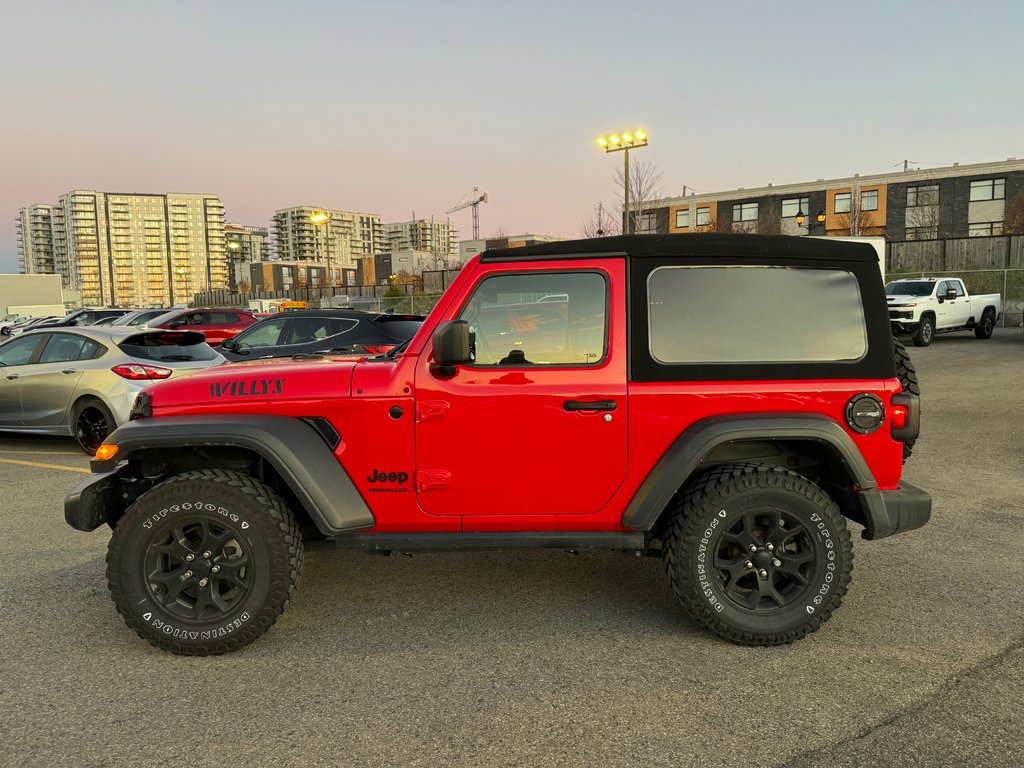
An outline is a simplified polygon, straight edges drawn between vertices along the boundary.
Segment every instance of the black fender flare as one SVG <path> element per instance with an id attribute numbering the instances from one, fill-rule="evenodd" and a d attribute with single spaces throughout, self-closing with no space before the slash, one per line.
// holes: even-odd
<path id="1" fill-rule="evenodd" d="M 853 440 L 840 425 L 828 418 L 817 416 L 796 416 L 789 414 L 756 414 L 744 416 L 711 417 L 696 422 L 681 433 L 663 455 L 633 497 L 622 516 L 622 525 L 628 529 L 650 531 L 681 486 L 699 470 L 704 460 L 717 446 L 730 442 L 749 440 L 810 440 L 826 443 L 838 452 L 859 489 L 861 503 L 869 528 L 873 530 L 879 515 L 885 515 L 884 505 L 879 511 L 880 500 L 877 484 L 866 462 Z"/>
<path id="2" fill-rule="evenodd" d="M 104 442 L 118 447 L 117 455 L 106 461 L 95 459 L 90 463 L 93 473 L 113 473 L 122 462 L 153 448 L 184 448 L 204 446 L 230 446 L 251 450 L 270 464 L 294 494 L 319 530 L 327 536 L 369 528 L 375 524 L 374 516 L 345 469 L 315 428 L 300 419 L 274 415 L 218 415 L 214 416 L 174 416 L 132 420 L 110 434 Z"/>

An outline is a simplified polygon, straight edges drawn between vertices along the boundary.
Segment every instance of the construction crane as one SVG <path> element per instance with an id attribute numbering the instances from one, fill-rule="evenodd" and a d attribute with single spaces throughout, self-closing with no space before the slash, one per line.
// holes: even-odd
<path id="1" fill-rule="evenodd" d="M 472 207 L 472 231 L 474 240 L 479 240 L 479 204 L 488 202 L 488 197 L 487 193 L 480 194 L 478 187 L 474 187 L 469 200 L 454 207 L 445 212 L 449 214 L 469 207 Z"/>

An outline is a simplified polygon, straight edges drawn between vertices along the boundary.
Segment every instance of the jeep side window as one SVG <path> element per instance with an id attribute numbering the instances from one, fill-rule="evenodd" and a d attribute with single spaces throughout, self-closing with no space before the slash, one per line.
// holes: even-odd
<path id="1" fill-rule="evenodd" d="M 604 276 L 595 272 L 552 272 L 542 273 L 494 275 L 482 281 L 461 311 L 459 318 L 470 322 L 471 346 L 476 366 L 589 365 L 597 364 L 604 358 L 605 350 L 608 287 Z"/>

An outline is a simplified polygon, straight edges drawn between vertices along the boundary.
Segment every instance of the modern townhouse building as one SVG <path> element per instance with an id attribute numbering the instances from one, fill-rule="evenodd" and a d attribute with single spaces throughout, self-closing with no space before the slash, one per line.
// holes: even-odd
<path id="1" fill-rule="evenodd" d="M 1024 216 L 1024 160 L 1013 158 L 1004 161 L 952 166 L 789 184 L 667 198 L 645 202 L 641 211 L 634 214 L 635 232 L 678 233 L 701 231 L 741 231 L 771 234 L 806 234 L 836 236 L 877 235 L 900 241 L 1000 235 L 1013 229 Z"/>
<path id="2" fill-rule="evenodd" d="M 387 242 L 380 216 L 372 213 L 344 211 L 309 205 L 276 210 L 273 218 L 275 257 L 284 261 L 315 261 L 330 266 L 335 284 L 340 280 L 341 269 L 355 269 L 356 259 L 387 249 Z"/>
<path id="3" fill-rule="evenodd" d="M 79 189 L 62 195 L 55 206 L 29 206 L 29 222 L 32 210 L 49 208 L 49 245 L 53 260 L 45 262 L 48 270 L 61 275 L 65 286 L 80 293 L 82 304 L 133 307 L 166 306 L 188 302 L 194 293 L 227 286 L 228 274 L 224 234 L 224 209 L 216 194 L 188 194 L 111 193 Z M 24 221 L 19 229 L 19 250 L 23 255 L 41 250 L 31 239 L 47 240 L 43 229 L 26 228 Z M 36 257 L 32 269 L 42 262 Z"/>

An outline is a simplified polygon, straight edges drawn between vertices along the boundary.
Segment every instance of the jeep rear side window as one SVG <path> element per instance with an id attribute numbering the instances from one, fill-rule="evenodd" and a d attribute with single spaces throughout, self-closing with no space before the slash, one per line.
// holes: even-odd
<path id="1" fill-rule="evenodd" d="M 469 321 L 475 365 L 498 366 L 559 365 L 595 365 L 605 357 L 608 285 L 604 276 L 593 272 L 552 272 L 542 273 L 496 275 L 483 280 L 461 311 L 459 318 Z"/>
<path id="2" fill-rule="evenodd" d="M 760 266 L 749 267 L 671 266 L 654 269 L 647 278 L 650 350 L 653 358 L 662 364 L 727 364 L 823 362 L 850 362 L 862 359 L 867 351 L 867 332 L 857 277 L 845 270 Z"/>

